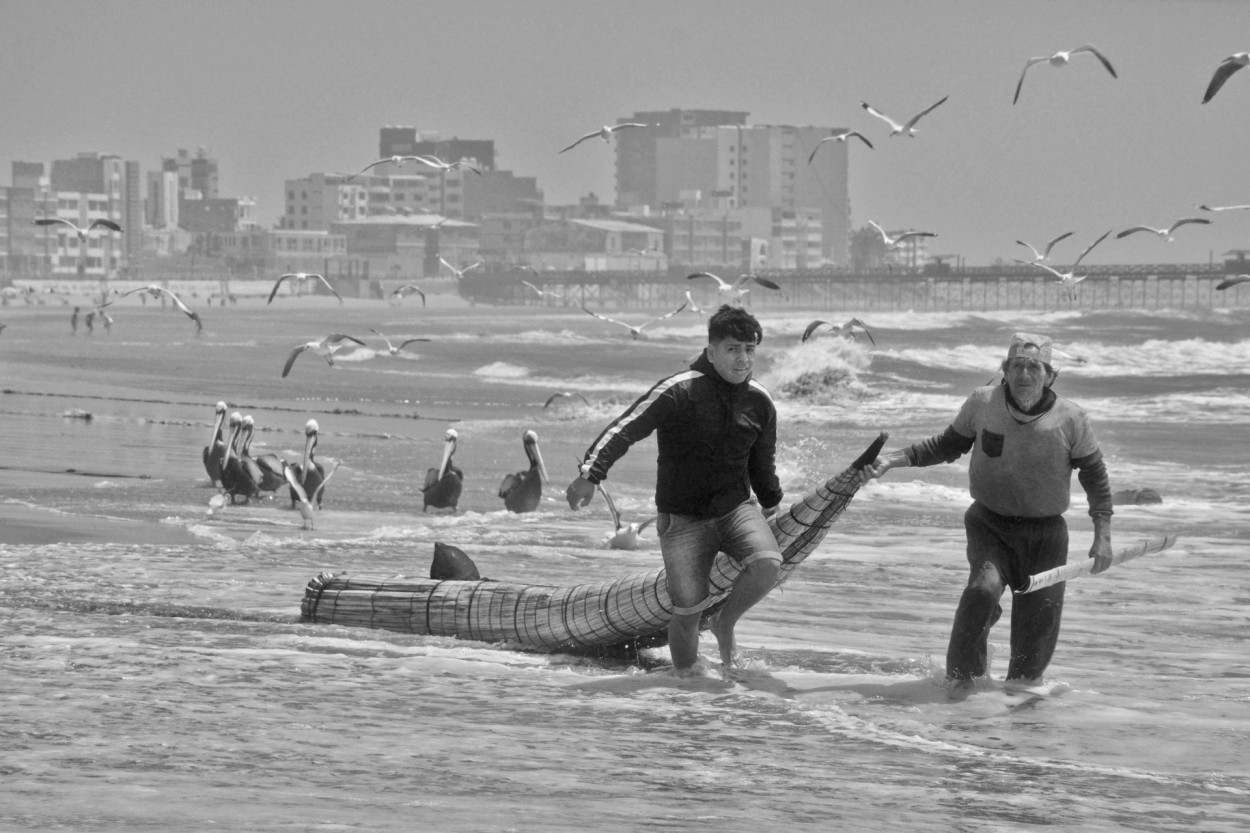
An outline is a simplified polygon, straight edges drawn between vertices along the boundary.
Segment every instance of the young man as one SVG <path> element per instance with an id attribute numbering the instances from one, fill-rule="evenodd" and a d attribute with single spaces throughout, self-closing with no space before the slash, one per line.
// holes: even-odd
<path id="1" fill-rule="evenodd" d="M 946 676 L 953 682 L 965 684 L 987 673 L 987 634 L 1002 613 L 999 601 L 1006 585 L 1018 590 L 1028 584 L 1029 576 L 1067 563 L 1068 533 L 1062 514 L 1070 507 L 1071 469 L 1079 469 L 1078 479 L 1087 494 L 1095 538 L 1088 556 L 1095 559 L 1093 574 L 1110 566 L 1111 493 L 1105 465 L 1084 411 L 1050 389 L 1058 375 L 1051 365 L 1052 341 L 1047 337 L 1018 331 L 1012 338 L 1003 370 L 1003 384 L 975 389 L 944 433 L 882 457 L 864 470 L 864 480 L 880 477 L 891 468 L 950 462 L 972 450 L 969 472 L 970 492 L 974 502 L 964 515 L 970 575 L 956 613 L 948 649 Z M 1063 602 L 1064 583 L 1013 598 L 1008 681 L 1039 682 L 1057 646 Z"/>
<path id="2" fill-rule="evenodd" d="M 697 660 L 701 613 L 711 602 L 707 592 L 712 561 L 721 550 L 745 568 L 712 625 L 724 666 L 732 665 L 734 657 L 734 626 L 741 616 L 767 594 L 777 579 L 782 556 L 765 518 L 773 514 L 784 496 L 775 470 L 776 412 L 768 391 L 750 377 L 756 349 L 763 337 L 760 322 L 740 307 L 724 305 L 708 321 L 708 347 L 688 369 L 659 381 L 601 433 L 585 454 L 578 477 L 567 488 L 568 503 L 573 510 L 588 504 L 613 463 L 638 441 L 658 431 L 658 464 L 656 489 L 657 527 L 674 614 L 668 628 L 670 653 L 677 670 L 691 667 Z"/>

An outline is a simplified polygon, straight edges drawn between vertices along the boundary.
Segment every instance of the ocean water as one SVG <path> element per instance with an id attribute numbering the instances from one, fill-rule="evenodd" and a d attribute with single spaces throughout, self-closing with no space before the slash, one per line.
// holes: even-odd
<path id="1" fill-rule="evenodd" d="M 320 571 L 426 576 L 435 540 L 462 547 L 489 578 L 549 584 L 581 583 L 658 567 L 659 548 L 649 534 L 636 552 L 606 549 L 611 517 L 600 500 L 576 514 L 562 500 L 576 459 L 609 419 L 658 378 L 684 366 L 705 343 L 705 319 L 688 312 L 647 328 L 641 338 L 573 309 L 472 307 L 434 295 L 429 307 L 315 297 L 204 308 L 204 337 L 180 314 L 152 304 L 114 307 L 112 332 L 71 337 L 65 307 L 5 307 L 0 345 L 0 513 L 24 529 L 57 528 L 65 540 L 0 546 L 0 830 L 379 830 L 502 831 L 603 830 L 1242 831 L 1250 824 L 1250 510 L 1250 312 L 1238 311 L 873 314 L 865 317 L 875 340 L 799 336 L 813 317 L 839 321 L 854 311 L 758 309 L 766 334 L 756 375 L 773 391 L 780 412 L 779 469 L 789 501 L 840 471 L 882 430 L 894 446 L 942 431 L 970 389 L 991 379 L 1014 329 L 1048 332 L 1063 352 L 1058 390 L 1089 410 L 1116 488 L 1156 488 L 1163 503 L 1116 508 L 1114 545 L 1176 532 L 1176 547 L 1069 584 L 1061 642 L 1041 696 L 1009 695 L 992 685 L 953 703 L 940 683 L 950 622 L 966 573 L 962 539 L 967 463 L 896 471 L 862 489 L 811 559 L 738 625 L 747 670 L 731 681 L 716 674 L 714 640 L 704 637 L 707 675 L 681 679 L 667 670 L 666 648 L 631 663 L 522 652 L 514 647 L 300 622 L 303 586 Z M 200 460 L 218 398 L 257 420 L 253 452 L 299 458 L 307 418 L 320 422 L 319 460 L 340 464 L 310 531 L 283 496 L 208 512 L 212 490 Z M 457 428 L 466 486 L 457 514 L 422 513 L 419 489 L 449 427 Z M 508 514 L 496 492 L 504 475 L 525 467 L 520 434 L 533 428 L 552 479 L 538 512 Z M 625 517 L 639 521 L 653 513 L 654 440 L 619 461 L 608 484 Z M 334 361 L 304 352 L 284 380 L 280 369 L 294 346 L 336 331 L 368 342 Z M 1083 558 L 1092 537 L 1083 494 L 1074 481 L 1072 557 Z M 1006 673 L 1007 615 L 991 636 L 993 677 Z M 401 356 L 391 356 L 369 328 L 397 337 L 428 337 Z M 612 316 L 635 325 L 666 310 L 611 310 Z"/>

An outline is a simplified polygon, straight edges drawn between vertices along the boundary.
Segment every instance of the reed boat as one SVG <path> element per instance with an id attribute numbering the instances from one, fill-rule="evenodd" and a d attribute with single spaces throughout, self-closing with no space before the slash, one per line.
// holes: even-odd
<path id="1" fill-rule="evenodd" d="M 504 643 L 529 651 L 633 657 L 639 649 L 664 645 L 673 607 L 668 594 L 663 568 L 610 580 L 570 586 L 554 586 L 486 580 L 448 580 L 384 577 L 324 572 L 307 582 L 301 605 L 301 616 L 307 622 L 369 628 Z M 883 432 L 850 466 L 769 520 L 784 560 L 775 587 L 784 583 L 820 542 L 860 488 L 860 470 L 875 460 L 887 437 Z M 709 582 L 709 594 L 717 601 L 704 611 L 703 627 L 723 604 L 742 569 L 722 552 L 716 557 Z"/>

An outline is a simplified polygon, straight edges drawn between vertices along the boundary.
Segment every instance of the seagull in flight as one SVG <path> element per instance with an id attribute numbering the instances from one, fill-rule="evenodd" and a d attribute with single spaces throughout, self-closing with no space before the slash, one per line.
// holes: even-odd
<path id="1" fill-rule="evenodd" d="M 1030 249 L 1034 256 L 1032 261 L 1018 261 L 1022 263 L 1040 263 L 1047 260 L 1054 245 L 1075 233 L 1069 232 L 1050 240 L 1040 252 L 1030 244 L 1022 240 L 1016 240 L 1015 242 Z"/>
<path id="2" fill-rule="evenodd" d="M 56 224 L 64 224 L 75 231 L 79 240 L 85 241 L 89 232 L 98 227 L 122 233 L 122 227 L 114 221 L 103 219 L 95 219 L 84 229 L 69 220 L 57 217 L 50 218 L 40 218 L 33 220 L 34 224 L 44 226 Z"/>
<path id="3" fill-rule="evenodd" d="M 897 237 L 891 238 L 879 224 L 872 220 L 866 221 L 875 228 L 881 235 L 887 250 L 893 250 L 898 248 L 904 240 L 914 237 L 937 237 L 935 233 L 916 231 L 910 231 L 902 233 Z"/>
<path id="4" fill-rule="evenodd" d="M 315 273 L 298 272 L 284 274 L 277 279 L 268 297 L 267 305 L 271 304 L 281 284 L 288 279 L 293 281 L 316 280 L 320 281 L 339 301 L 341 305 L 344 301 L 331 284 L 321 274 Z"/>
<path id="5" fill-rule="evenodd" d="M 445 173 L 461 168 L 466 168 L 481 176 L 483 175 L 481 170 L 471 164 L 468 160 L 464 159 L 449 163 L 444 161 L 433 155 L 426 155 L 411 157 L 428 166 L 439 170 L 440 172 Z"/>
<path id="6" fill-rule="evenodd" d="M 589 132 L 582 136 L 574 142 L 557 153 L 563 153 L 575 147 L 583 142 L 596 137 L 600 137 L 606 142 L 610 142 L 610 137 L 618 130 L 629 128 L 651 127 L 653 125 L 646 123 L 627 123 L 612 125 L 604 125 L 600 129 Z"/>
<path id="7" fill-rule="evenodd" d="M 1198 209 L 1210 212 L 1216 212 L 1234 210 L 1239 210 L 1250 209 L 1250 204 L 1226 206 L 1212 206 L 1205 204 L 1197 204 L 1196 206 Z"/>
<path id="8" fill-rule="evenodd" d="M 1162 229 L 1143 225 L 1134 226 L 1118 233 L 1115 238 L 1120 239 L 1137 232 L 1146 231 L 1151 232 L 1163 238 L 1168 242 L 1172 242 L 1174 233 L 1179 227 L 1189 224 L 1210 224 L 1211 220 L 1204 218 L 1182 218 L 1173 223 L 1170 227 Z"/>
<path id="9" fill-rule="evenodd" d="M 875 341 L 864 323 L 858 317 L 853 317 L 841 325 L 833 325 L 823 320 L 814 320 L 808 325 L 803 334 L 801 341 L 806 342 L 820 326 L 829 326 L 831 332 L 837 335 L 847 334 L 852 340 L 855 338 L 854 327 L 860 327 L 868 337 L 871 343 L 875 346 Z"/>
<path id="10" fill-rule="evenodd" d="M 543 408 L 547 409 L 555 400 L 566 397 L 570 398 L 575 397 L 580 398 L 585 405 L 590 406 L 589 402 L 583 394 L 574 391 L 572 392 L 557 392 L 552 394 L 545 402 Z"/>
<path id="11" fill-rule="evenodd" d="M 743 295 L 750 291 L 746 284 L 753 282 L 773 290 L 780 290 L 780 286 L 771 280 L 751 274 L 740 275 L 733 283 L 729 283 L 711 272 L 697 272 L 687 276 L 688 280 L 703 278 L 709 278 L 715 281 L 717 285 L 718 298 L 724 303 L 735 301 L 740 302 Z"/>
<path id="12" fill-rule="evenodd" d="M 303 352 L 309 350 L 318 355 L 324 356 L 328 364 L 333 367 L 332 355 L 339 350 L 347 346 L 347 341 L 365 347 L 365 342 L 350 336 L 338 333 L 329 335 L 322 339 L 305 343 L 294 348 L 287 360 L 282 371 L 282 377 L 285 378 L 289 373 L 297 357 Z"/>
<path id="13" fill-rule="evenodd" d="M 416 337 L 406 339 L 397 346 L 394 346 L 388 337 L 375 329 L 370 328 L 370 331 L 381 337 L 386 342 L 389 353 L 393 356 L 398 356 L 401 350 L 409 344 L 416 342 L 430 342 L 429 338 Z"/>
<path id="14" fill-rule="evenodd" d="M 318 484 L 312 495 L 307 494 L 294 467 L 284 459 L 282 463 L 283 475 L 297 501 L 297 508 L 303 518 L 303 529 L 313 529 L 314 511 L 314 506 L 318 504 L 320 494 L 343 461 L 336 461 L 333 467 Z"/>
<path id="15" fill-rule="evenodd" d="M 175 293 L 158 285 L 148 285 L 123 292 L 115 298 L 105 303 L 100 305 L 100 310 L 106 321 L 110 321 L 102 311 L 104 307 L 108 306 L 131 294 L 142 292 L 147 292 L 154 298 L 160 298 L 162 294 L 170 298 L 177 308 L 191 319 L 197 325 L 196 336 L 200 335 L 203 329 L 203 324 L 199 315 L 188 307 Z"/>
<path id="16" fill-rule="evenodd" d="M 1025 76 L 1031 66 L 1041 63 L 1048 63 L 1053 66 L 1059 67 L 1067 65 L 1073 56 L 1082 53 L 1088 53 L 1094 55 L 1102 64 L 1113 78 L 1119 78 L 1108 59 L 1092 45 L 1087 44 L 1072 50 L 1057 52 L 1050 56 L 1033 57 L 1028 60 L 1019 78 L 1013 99 L 1013 105 L 1018 101 Z"/>
<path id="17" fill-rule="evenodd" d="M 414 292 L 421 297 L 423 308 L 426 304 L 426 297 L 423 291 L 415 284 L 406 284 L 392 291 L 390 297 L 393 303 L 400 303 L 406 295 Z"/>
<path id="18" fill-rule="evenodd" d="M 1245 274 L 1241 274 L 1225 279 L 1215 287 L 1218 290 L 1224 290 L 1242 283 L 1250 282 L 1250 275 Z"/>
<path id="19" fill-rule="evenodd" d="M 417 161 L 422 160 L 422 157 L 411 155 L 393 155 L 393 156 L 381 159 L 371 163 L 356 173 L 347 178 L 348 181 L 360 176 L 374 167 L 383 164 L 390 163 L 401 167 L 406 161 Z"/>
<path id="20" fill-rule="evenodd" d="M 631 325 L 608 317 L 590 310 L 583 303 L 582 307 L 585 312 L 590 315 L 601 320 L 627 328 L 631 332 L 632 338 L 636 340 L 644 328 L 658 322 L 669 318 L 679 313 L 685 308 L 685 304 L 672 311 L 637 326 Z"/>
<path id="21" fill-rule="evenodd" d="M 523 279 L 521 283 L 535 292 L 540 297 L 549 297 L 554 299 L 558 299 L 558 294 L 553 292 L 544 290 L 532 283 Z"/>
<path id="22" fill-rule="evenodd" d="M 870 114 L 886 122 L 891 128 L 891 136 L 898 135 L 915 136 L 915 124 L 924 116 L 945 102 L 949 96 L 944 96 L 942 99 L 914 116 L 905 123 L 901 124 L 877 110 L 866 102 L 861 102 L 861 106 Z"/>
<path id="23" fill-rule="evenodd" d="M 1058 278 L 1069 300 L 1074 301 L 1076 297 L 1076 285 L 1084 279 L 1087 275 L 1075 276 L 1076 269 L 1084 258 L 1095 247 L 1110 235 L 1112 230 L 1108 230 L 1085 249 L 1072 265 L 1068 273 L 1061 272 L 1043 263 L 1030 264 L 1045 270 Z"/>
<path id="24" fill-rule="evenodd" d="M 483 261 L 478 261 L 473 264 L 462 269 L 458 269 L 450 264 L 440 256 L 439 259 L 440 263 L 448 268 L 455 274 L 457 278 L 463 278 L 465 272 L 466 272 L 483 265 Z"/>
<path id="25" fill-rule="evenodd" d="M 844 129 L 840 129 L 831 134 L 830 136 L 822 138 L 817 144 L 810 155 L 808 164 L 810 165 L 821 146 L 827 142 L 833 141 L 844 142 L 851 137 L 857 137 L 871 149 L 874 149 L 870 141 L 862 134 L 857 131 Z"/>
<path id="26" fill-rule="evenodd" d="M 1202 103 L 1208 103 L 1233 74 L 1250 63 L 1250 52 L 1238 52 L 1226 58 L 1216 69 L 1205 92 Z"/>
<path id="27" fill-rule="evenodd" d="M 702 316 L 704 312 L 704 310 L 696 305 L 691 296 L 691 292 L 688 288 L 685 292 L 686 303 L 685 307 L 695 314 Z"/>
<path id="28" fill-rule="evenodd" d="M 639 543 L 639 536 L 646 527 L 657 520 L 656 515 L 640 523 L 633 522 L 627 523 L 623 522 L 621 515 L 609 493 L 601 483 L 596 486 L 604 498 L 613 519 L 614 527 L 614 532 L 608 534 L 605 538 L 610 548 L 615 549 L 633 550 L 637 548 Z"/>

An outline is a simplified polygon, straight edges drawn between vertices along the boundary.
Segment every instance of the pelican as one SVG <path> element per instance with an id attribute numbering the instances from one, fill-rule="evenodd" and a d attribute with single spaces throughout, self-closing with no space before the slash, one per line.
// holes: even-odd
<path id="1" fill-rule="evenodd" d="M 743 295 L 750 291 L 746 284 L 753 282 L 773 290 L 780 290 L 780 286 L 771 280 L 751 274 L 740 275 L 733 283 L 729 283 L 712 273 L 708 272 L 697 272 L 687 276 L 688 280 L 703 278 L 709 278 L 715 281 L 717 285 L 718 298 L 724 303 L 735 301 L 740 302 Z"/>
<path id="2" fill-rule="evenodd" d="M 343 300 L 323 275 L 316 273 L 297 272 L 284 274 L 277 279 L 267 299 L 267 305 L 271 304 L 279 288 L 283 281 L 290 279 L 294 281 L 313 280 L 319 280 L 339 301 L 342 305 Z"/>
<path id="3" fill-rule="evenodd" d="M 274 492 L 281 486 L 284 480 L 283 469 L 285 462 L 278 455 L 270 453 L 254 457 L 250 456 L 250 447 L 253 437 L 255 420 L 250 414 L 243 417 L 243 424 L 239 454 L 249 468 L 254 464 L 257 468 L 251 472 L 257 476 L 258 490 Z"/>
<path id="4" fill-rule="evenodd" d="M 893 250 L 899 248 L 902 242 L 913 237 L 937 237 L 935 233 L 916 231 L 911 231 L 905 232 L 896 237 L 890 237 L 881 226 L 872 220 L 866 221 L 877 230 L 882 238 L 887 250 Z"/>
<path id="5" fill-rule="evenodd" d="M 293 503 L 298 509 L 302 517 L 304 529 L 314 529 L 314 503 L 320 508 L 321 493 L 341 464 L 341 460 L 336 462 L 333 469 L 325 477 L 313 490 L 311 494 L 306 491 L 296 475 L 294 467 L 282 460 L 282 473 L 289 486 Z"/>
<path id="6" fill-rule="evenodd" d="M 154 298 L 159 298 L 163 295 L 168 296 L 179 310 L 189 317 L 197 325 L 196 336 L 202 334 L 203 326 L 202 320 L 198 314 L 190 309 L 175 293 L 163 287 L 154 284 L 125 291 L 121 293 L 115 298 L 101 305 L 100 309 L 116 302 L 127 296 L 135 293 L 146 292 Z M 105 319 L 106 328 L 110 326 L 112 322 L 107 315 L 101 312 Z"/>
<path id="7" fill-rule="evenodd" d="M 297 357 L 306 350 L 310 350 L 316 354 L 324 356 L 329 366 L 334 366 L 332 355 L 345 346 L 345 342 L 351 342 L 361 346 L 365 346 L 363 341 L 347 335 L 335 333 L 327 336 L 321 340 L 308 342 L 293 349 L 286 362 L 282 372 L 282 377 L 285 378 L 289 373 Z"/>
<path id="8" fill-rule="evenodd" d="M 1238 52 L 1224 59 L 1222 63 L 1217 67 L 1210 81 L 1202 100 L 1204 104 L 1210 101 L 1228 79 L 1233 74 L 1250 63 L 1250 52 Z"/>
<path id="9" fill-rule="evenodd" d="M 627 328 L 630 331 L 632 338 L 636 340 L 644 328 L 653 324 L 671 317 L 679 313 L 685 308 L 684 302 L 680 307 L 659 317 L 635 326 L 608 317 L 590 310 L 583 304 L 582 309 L 590 315 L 598 319 Z"/>
<path id="10" fill-rule="evenodd" d="M 448 428 L 444 437 L 442 458 L 438 467 L 428 469 L 422 489 L 423 499 L 423 513 L 431 507 L 438 509 L 449 508 L 455 512 L 463 487 L 463 471 L 453 464 L 452 459 L 457 446 L 458 435 L 455 429 Z"/>
<path id="11" fill-rule="evenodd" d="M 839 335 L 845 334 L 853 340 L 855 336 L 853 328 L 858 327 L 864 331 L 875 347 L 875 341 L 864 323 L 856 317 L 852 317 L 842 325 L 833 325 L 823 320 L 813 320 L 804 331 L 801 341 L 806 342 L 820 326 L 829 326 L 834 334 Z"/>
<path id="12" fill-rule="evenodd" d="M 1093 45 L 1087 44 L 1072 50 L 1057 52 L 1050 56 L 1033 57 L 1028 60 L 1019 78 L 1013 99 L 1013 106 L 1018 101 L 1025 76 L 1031 67 L 1040 63 L 1048 63 L 1053 66 L 1059 67 L 1066 66 L 1074 55 L 1085 53 L 1094 55 L 1102 64 L 1113 78 L 1119 78 L 1108 59 Z"/>
<path id="13" fill-rule="evenodd" d="M 431 339 L 418 337 L 409 338 L 401 342 L 398 346 L 394 346 L 386 336 L 377 330 L 370 328 L 370 331 L 380 336 L 386 342 L 389 353 L 393 356 L 398 356 L 401 350 L 409 344 L 415 342 L 427 342 Z"/>
<path id="14" fill-rule="evenodd" d="M 1061 272 L 1043 263 L 1032 264 L 1050 273 L 1058 279 L 1069 299 L 1073 301 L 1076 299 L 1076 285 L 1086 278 L 1085 274 L 1078 277 L 1074 274 L 1080 263 L 1089 252 L 1111 234 L 1110 229 L 1085 249 L 1072 265 L 1068 273 Z"/>
<path id="15" fill-rule="evenodd" d="M 458 279 L 464 277 L 464 273 L 478 267 L 482 266 L 483 262 L 480 260 L 469 266 L 462 269 L 458 269 L 450 264 L 440 256 L 439 260 L 441 264 L 449 269 L 455 274 Z"/>
<path id="16" fill-rule="evenodd" d="M 874 149 L 870 141 L 862 134 L 856 131 L 845 129 L 841 129 L 836 131 L 829 136 L 821 139 L 813 150 L 809 157 L 809 166 L 812 162 L 816 154 L 822 145 L 831 141 L 846 142 L 849 137 L 857 137 L 871 149 Z"/>
<path id="17" fill-rule="evenodd" d="M 1047 260 L 1054 245 L 1075 233 L 1073 232 L 1067 232 L 1056 237 L 1049 241 L 1040 252 L 1030 244 L 1022 240 L 1015 240 L 1017 244 L 1024 246 L 1032 252 L 1034 257 L 1032 261 L 1019 261 L 1023 263 L 1040 263 Z"/>
<path id="18" fill-rule="evenodd" d="M 904 124 L 900 124 L 874 108 L 866 102 L 861 102 L 861 106 L 870 114 L 886 122 L 892 129 L 890 136 L 902 134 L 911 137 L 915 136 L 915 125 L 920 119 L 945 102 L 949 96 L 945 96 L 937 102 L 914 116 Z"/>
<path id="19" fill-rule="evenodd" d="M 426 305 L 426 297 L 423 291 L 419 287 L 414 284 L 407 284 L 392 291 L 389 297 L 393 303 L 400 303 L 406 295 L 414 292 L 420 296 L 424 308 Z"/>
<path id="20" fill-rule="evenodd" d="M 627 524 L 623 522 L 620 513 L 606 488 L 600 483 L 597 488 L 604 498 L 614 521 L 614 532 L 608 534 L 605 539 L 609 547 L 613 549 L 634 550 L 638 547 L 640 534 L 647 526 L 656 521 L 655 516 L 641 522 L 631 522 Z"/>
<path id="21" fill-rule="evenodd" d="M 239 452 L 239 444 L 243 429 L 243 418 L 241 412 L 235 411 L 230 414 L 228 422 L 231 429 L 229 441 L 225 445 L 221 467 L 221 483 L 223 491 L 230 496 L 230 504 L 234 506 L 237 496 L 242 495 L 246 505 L 253 495 L 258 495 L 261 476 L 259 469 L 254 463 L 249 467 Z"/>
<path id="22" fill-rule="evenodd" d="M 523 433 L 523 446 L 530 463 L 529 469 L 504 476 L 498 494 L 504 500 L 505 508 L 516 513 L 534 511 L 541 501 L 543 484 L 549 479 L 547 474 L 538 445 L 538 435 L 531 429 Z"/>
<path id="23" fill-rule="evenodd" d="M 105 219 L 96 219 L 91 221 L 85 229 L 66 219 L 55 217 L 50 218 L 40 218 L 33 220 L 34 224 L 43 226 L 57 224 L 63 224 L 74 230 L 80 241 L 86 241 L 88 233 L 96 228 L 103 228 L 117 232 L 123 232 L 122 227 L 116 222 Z"/>
<path id="24" fill-rule="evenodd" d="M 419 161 L 421 157 L 410 155 L 393 155 L 393 156 L 381 159 L 371 163 L 358 172 L 347 177 L 347 182 L 363 174 L 367 171 L 379 165 L 389 163 L 393 164 L 397 166 L 401 166 L 408 161 Z"/>
<path id="25" fill-rule="evenodd" d="M 589 132 L 579 138 L 574 142 L 558 152 L 563 153 L 577 146 L 583 142 L 596 137 L 600 137 L 606 142 L 610 143 L 610 138 L 616 131 L 628 128 L 650 127 L 653 125 L 646 123 L 629 123 L 627 122 L 614 125 L 604 125 L 600 129 Z"/>
<path id="26" fill-rule="evenodd" d="M 1242 274 L 1225 279 L 1215 287 L 1218 290 L 1224 290 L 1242 283 L 1250 281 L 1250 275 Z"/>
<path id="27" fill-rule="evenodd" d="M 1163 238 L 1168 242 L 1173 242 L 1173 234 L 1179 227 L 1189 224 L 1210 224 L 1211 220 L 1203 218 L 1182 218 L 1173 223 L 1170 227 L 1164 229 L 1141 225 L 1136 226 L 1123 230 L 1116 235 L 1116 239 L 1120 239 L 1135 233 L 1143 231 L 1151 232 Z"/>
<path id="28" fill-rule="evenodd" d="M 203 463 L 212 483 L 215 487 L 221 479 L 221 467 L 224 450 L 223 430 L 227 412 L 227 404 L 223 401 L 217 401 L 215 408 L 215 420 L 209 444 L 203 448 Z"/>
<path id="29" fill-rule="evenodd" d="M 1226 206 L 1212 206 L 1204 204 L 1197 204 L 1195 207 L 1208 212 L 1216 212 L 1234 210 L 1241 210 L 1250 209 L 1250 204 Z"/>
<path id="30" fill-rule="evenodd" d="M 323 466 L 315 460 L 314 453 L 318 443 L 319 425 L 315 419 L 309 419 L 305 426 L 305 447 L 301 462 L 292 466 L 295 479 L 308 495 L 314 495 L 318 509 L 321 505 L 322 485 L 325 479 L 325 471 Z M 290 492 L 292 508 L 295 508 L 299 500 L 297 492 L 292 488 Z"/>
<path id="31" fill-rule="evenodd" d="M 581 399 L 586 406 L 591 405 L 584 395 L 579 392 L 554 392 L 545 402 L 543 408 L 547 409 L 555 400 L 563 398 L 571 398 L 575 396 Z"/>
<path id="32" fill-rule="evenodd" d="M 418 161 L 430 167 L 438 169 L 442 174 L 460 168 L 466 168 L 481 176 L 483 175 L 481 170 L 469 163 L 468 160 L 464 159 L 449 163 L 444 161 L 433 155 L 413 157 Z"/>

